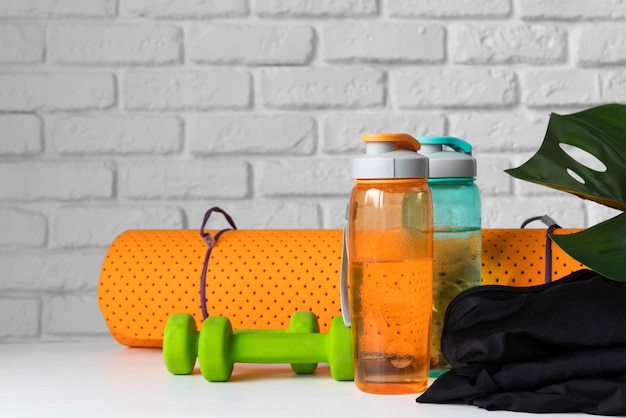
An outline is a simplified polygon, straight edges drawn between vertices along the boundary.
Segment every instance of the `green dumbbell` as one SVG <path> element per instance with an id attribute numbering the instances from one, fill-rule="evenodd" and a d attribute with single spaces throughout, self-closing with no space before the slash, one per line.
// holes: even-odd
<path id="1" fill-rule="evenodd" d="M 230 378 L 235 363 L 264 363 L 268 364 L 287 363 L 312 363 L 324 362 L 329 364 L 332 377 L 336 380 L 353 380 L 354 374 L 352 351 L 351 330 L 345 326 L 341 317 L 334 317 L 328 334 L 310 333 L 283 333 L 279 334 L 265 333 L 233 333 L 230 321 L 224 317 L 209 317 L 203 324 L 198 339 L 198 357 L 202 374 L 206 380 L 217 382 L 226 381 Z"/>
<path id="2" fill-rule="evenodd" d="M 170 373 L 177 375 L 191 374 L 195 366 L 198 349 L 198 339 L 199 335 L 194 317 L 189 314 L 174 314 L 169 318 L 164 331 L 163 346 L 163 356 L 166 367 Z M 319 326 L 316 315 L 311 312 L 296 312 L 291 318 L 288 330 L 235 330 L 233 334 L 272 333 L 278 334 L 283 333 L 319 333 Z M 295 363 L 291 364 L 293 371 L 299 374 L 311 374 L 317 369 L 317 363 Z"/>

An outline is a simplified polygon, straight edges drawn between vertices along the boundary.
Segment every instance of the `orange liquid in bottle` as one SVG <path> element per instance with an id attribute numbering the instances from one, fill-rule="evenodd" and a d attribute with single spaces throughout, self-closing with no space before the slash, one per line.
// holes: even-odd
<path id="1" fill-rule="evenodd" d="M 349 270 L 348 274 L 355 374 L 354 379 L 357 387 L 367 393 L 392 394 L 415 393 L 424 391 L 427 387 L 429 364 L 429 345 L 433 295 L 432 200 L 425 179 L 387 179 L 383 180 L 357 180 L 352 194 L 349 230 Z"/>
<path id="2" fill-rule="evenodd" d="M 355 382 L 358 388 L 366 392 L 384 394 L 416 393 L 426 390 L 429 366 L 429 343 L 432 302 L 432 259 L 417 259 L 404 261 L 374 262 L 354 260 L 351 264 L 351 292 L 353 296 L 352 323 L 353 340 L 355 344 Z"/>

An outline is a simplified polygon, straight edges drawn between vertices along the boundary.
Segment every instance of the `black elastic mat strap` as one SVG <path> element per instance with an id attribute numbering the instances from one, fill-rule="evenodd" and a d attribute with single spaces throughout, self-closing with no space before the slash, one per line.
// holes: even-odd
<path id="1" fill-rule="evenodd" d="M 544 271 L 545 283 L 550 283 L 552 280 L 552 240 L 550 236 L 555 229 L 561 228 L 552 218 L 547 215 L 539 216 L 532 217 L 524 221 L 521 226 L 522 230 L 525 226 L 534 221 L 540 221 L 548 226 L 546 233 L 545 252 L 545 267 Z"/>
<path id="2" fill-rule="evenodd" d="M 553 224 L 548 227 L 546 232 L 545 255 L 545 283 L 550 283 L 552 280 L 552 242 L 551 235 L 554 230 L 561 227 L 557 224 Z"/>
<path id="3" fill-rule="evenodd" d="M 209 260 L 212 250 L 220 236 L 225 232 L 232 229 L 236 230 L 237 229 L 231 217 L 225 211 L 218 207 L 213 207 L 206 212 L 200 230 L 200 234 L 207 247 L 207 251 L 204 260 L 200 280 L 200 289 L 201 307 L 203 319 L 208 318 L 208 312 L 206 306 L 206 274 Z M 205 231 L 205 227 L 210 217 L 213 212 L 221 213 L 225 218 L 232 228 L 222 229 L 213 237 L 209 232 Z"/>

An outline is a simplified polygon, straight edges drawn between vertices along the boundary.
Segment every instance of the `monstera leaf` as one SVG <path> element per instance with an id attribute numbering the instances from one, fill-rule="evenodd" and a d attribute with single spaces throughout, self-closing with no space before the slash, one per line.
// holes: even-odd
<path id="1" fill-rule="evenodd" d="M 573 194 L 619 210 L 626 210 L 626 105 L 611 104 L 593 108 L 570 115 L 551 114 L 545 138 L 537 153 L 521 166 L 517 168 L 506 170 L 512 176 Z M 553 241 L 567 253 L 581 263 L 611 279 L 626 282 L 626 269 L 623 264 L 626 259 L 626 214 L 622 214 L 578 233 L 563 235 L 552 235 Z"/>

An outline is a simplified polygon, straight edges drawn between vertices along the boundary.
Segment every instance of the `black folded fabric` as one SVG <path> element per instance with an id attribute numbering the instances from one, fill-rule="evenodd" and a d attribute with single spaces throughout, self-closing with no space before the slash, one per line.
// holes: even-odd
<path id="1" fill-rule="evenodd" d="M 451 302 L 446 313 L 441 345 L 443 354 L 452 366 L 452 370 L 439 377 L 417 401 L 427 403 L 463 402 L 491 410 L 504 410 L 534 412 L 583 412 L 602 415 L 626 415 L 626 284 L 609 280 L 589 270 L 581 270 L 552 283 L 525 288 L 493 285 L 472 288 L 462 293 Z"/>

